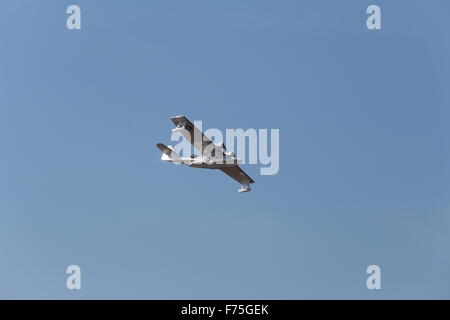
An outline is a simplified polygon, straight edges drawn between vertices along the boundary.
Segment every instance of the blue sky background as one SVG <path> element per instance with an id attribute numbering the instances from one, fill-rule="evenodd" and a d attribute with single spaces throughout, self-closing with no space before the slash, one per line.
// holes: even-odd
<path id="1" fill-rule="evenodd" d="M 449 145 L 450 87 L 450 3 L 446 1 L 297 1 L 238 0 L 146 1 L 37 1 L 3 0 L 0 5 L 0 142 L 0 298 L 76 299 L 81 298 L 193 299 L 202 298 L 309 299 L 450 298 L 450 154 Z M 161 163 L 157 142 L 169 143 L 172 124 L 168 118 L 180 114 L 203 121 L 203 128 L 280 128 L 280 172 L 274 176 L 259 176 L 259 166 L 242 166 L 257 181 L 251 193 L 237 194 L 237 183 L 220 173 Z M 82 291 L 67 291 L 65 268 L 72 263 L 82 268 Z M 66 30 L 66 9 L 71 3 L 82 6 L 82 31 Z M 369 31 L 366 27 L 366 7 L 371 4 L 381 5 L 383 30 Z M 382 291 L 366 289 L 366 268 L 373 263 L 382 268 Z"/>

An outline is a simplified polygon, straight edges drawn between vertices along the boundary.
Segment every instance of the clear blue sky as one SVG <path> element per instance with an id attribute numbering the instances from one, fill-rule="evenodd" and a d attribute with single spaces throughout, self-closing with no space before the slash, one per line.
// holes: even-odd
<path id="1" fill-rule="evenodd" d="M 318 298 L 361 299 L 396 298 L 450 298 L 450 152 L 449 147 L 450 87 L 450 3 L 446 1 L 332 1 L 264 0 L 120 1 L 2 0 L 0 6 L 0 142 L 0 298 L 118 298 L 159 299 L 209 298 L 301 299 Z M 156 142 L 169 143 L 171 124 L 169 117 L 183 113 L 192 120 L 203 120 L 204 128 L 280 128 L 280 173 L 275 176 L 259 176 L 259 166 L 243 167 L 256 181 L 252 193 L 237 194 L 237 183 L 220 173 L 162 163 Z M 382 6 L 382 31 L 369 31 L 366 27 L 366 7 L 372 3 Z M 66 30 L 66 7 L 72 3 L 82 6 L 82 31 Z M 82 291 L 69 291 L 65 287 L 67 265 L 78 264 L 82 270 Z M 382 291 L 366 289 L 367 265 L 378 264 L 382 270 Z"/>

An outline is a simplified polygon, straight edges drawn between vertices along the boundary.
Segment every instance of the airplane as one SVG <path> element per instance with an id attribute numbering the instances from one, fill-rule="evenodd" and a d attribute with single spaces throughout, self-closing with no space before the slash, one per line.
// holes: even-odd
<path id="1" fill-rule="evenodd" d="M 160 142 L 156 145 L 162 152 L 161 161 L 179 163 L 187 165 L 188 167 L 214 169 L 218 169 L 226 174 L 241 184 L 241 188 L 236 191 L 241 192 L 247 192 L 251 191 L 250 184 L 255 183 L 253 179 L 246 174 L 238 165 L 243 162 L 235 156 L 233 152 L 227 152 L 224 143 L 215 144 L 199 130 L 184 116 L 181 115 L 170 118 L 176 127 L 171 132 L 180 132 L 194 147 L 201 155 L 191 155 L 191 157 L 180 157 L 174 150 L 173 146 L 166 146 Z"/>

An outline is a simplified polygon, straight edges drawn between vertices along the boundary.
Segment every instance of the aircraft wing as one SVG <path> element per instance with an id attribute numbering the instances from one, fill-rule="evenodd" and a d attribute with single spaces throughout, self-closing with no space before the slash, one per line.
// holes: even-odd
<path id="1" fill-rule="evenodd" d="M 183 135 L 194 147 L 201 154 L 203 154 L 207 147 L 212 144 L 212 141 L 207 137 L 197 128 L 184 116 L 177 116 L 171 118 L 172 122 L 176 125 L 176 128 L 171 131 L 180 131 Z M 208 148 L 210 153 L 212 149 L 216 149 L 215 154 L 217 157 L 219 152 L 221 153 L 221 151 L 213 145 Z"/>
<path id="2" fill-rule="evenodd" d="M 242 184 L 248 184 L 255 183 L 252 178 L 249 177 L 240 167 L 236 165 L 237 166 L 232 166 L 221 168 L 219 169 L 229 176 L 238 182 Z"/>

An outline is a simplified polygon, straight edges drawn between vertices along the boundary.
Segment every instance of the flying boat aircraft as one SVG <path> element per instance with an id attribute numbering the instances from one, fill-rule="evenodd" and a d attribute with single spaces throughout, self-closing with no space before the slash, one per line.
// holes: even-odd
<path id="1" fill-rule="evenodd" d="M 190 167 L 197 168 L 216 169 L 220 170 L 241 184 L 241 188 L 236 191 L 241 192 L 247 192 L 251 190 L 250 185 L 254 183 L 253 179 L 246 174 L 239 166 L 242 161 L 235 156 L 233 152 L 227 152 L 224 143 L 215 144 L 208 138 L 184 116 L 178 116 L 170 118 L 176 127 L 171 132 L 180 132 L 194 147 L 200 154 L 189 157 L 181 157 L 175 152 L 173 147 L 158 143 L 157 146 L 162 152 L 161 160 L 167 162 L 171 162 L 184 164 Z"/>

